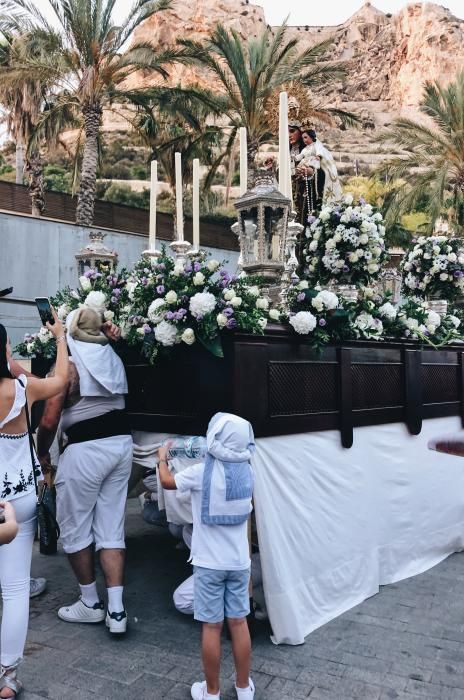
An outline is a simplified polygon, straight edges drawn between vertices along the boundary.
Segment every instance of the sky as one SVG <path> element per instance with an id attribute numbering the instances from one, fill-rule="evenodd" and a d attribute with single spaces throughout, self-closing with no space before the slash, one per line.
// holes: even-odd
<path id="1" fill-rule="evenodd" d="M 282 0 L 249 0 L 254 4 L 261 5 L 264 9 L 268 23 L 272 25 L 279 25 L 289 13 L 289 23 L 295 25 L 334 25 L 342 23 L 358 10 L 363 5 L 363 0 L 326 0 L 316 3 L 305 0 L 287 0 L 283 4 Z M 386 12 L 396 12 L 408 4 L 407 0 L 379 0 L 371 3 L 380 10 Z M 464 0 L 445 0 L 444 4 L 456 16 L 464 19 Z M 132 4 L 132 0 L 117 0 L 115 14 L 116 21 L 123 17 Z M 40 9 L 48 14 L 49 10 L 48 0 L 32 0 Z M 176 0 L 180 2 L 192 2 L 192 0 Z"/>

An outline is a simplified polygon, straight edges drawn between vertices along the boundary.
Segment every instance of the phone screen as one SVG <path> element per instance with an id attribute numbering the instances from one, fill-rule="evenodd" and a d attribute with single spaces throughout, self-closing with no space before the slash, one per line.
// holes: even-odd
<path id="1" fill-rule="evenodd" d="M 35 300 L 42 323 L 45 326 L 47 322 L 53 324 L 54 320 L 51 309 L 51 306 L 48 298 L 36 298 Z"/>

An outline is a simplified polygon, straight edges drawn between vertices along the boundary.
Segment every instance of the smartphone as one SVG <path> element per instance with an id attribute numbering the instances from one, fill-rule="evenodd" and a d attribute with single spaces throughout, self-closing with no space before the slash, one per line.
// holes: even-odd
<path id="1" fill-rule="evenodd" d="M 47 322 L 54 325 L 54 320 L 49 299 L 45 297 L 39 297 L 35 299 L 35 300 L 38 311 L 43 325 L 45 326 Z"/>
<path id="2" fill-rule="evenodd" d="M 0 524 L 4 524 L 5 523 L 4 508 L 0 507 Z"/>

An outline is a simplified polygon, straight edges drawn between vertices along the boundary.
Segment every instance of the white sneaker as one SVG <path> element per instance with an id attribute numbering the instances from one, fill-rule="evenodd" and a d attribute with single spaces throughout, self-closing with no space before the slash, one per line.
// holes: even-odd
<path id="1" fill-rule="evenodd" d="M 39 577 L 37 578 L 30 578 L 30 598 L 34 598 L 41 595 L 46 589 L 47 583 L 47 579 Z"/>
<path id="2" fill-rule="evenodd" d="M 253 700 L 255 693 L 255 687 L 253 681 L 249 679 L 249 689 L 243 688 L 238 689 L 235 685 L 238 700 Z"/>
<path id="3" fill-rule="evenodd" d="M 102 622 L 105 618 L 104 606 L 102 601 L 99 602 L 90 607 L 84 604 L 80 597 L 74 604 L 60 608 L 58 612 L 58 616 L 61 620 L 72 623 L 86 623 L 93 624 Z"/>
<path id="4" fill-rule="evenodd" d="M 106 616 L 106 625 L 109 630 L 111 634 L 124 634 L 127 629 L 127 614 L 125 610 L 119 613 L 110 613 L 108 609 Z"/>
<path id="5" fill-rule="evenodd" d="M 193 700 L 206 700 L 208 697 L 206 680 L 202 682 L 197 682 L 192 685 L 191 690 L 191 696 Z M 217 696 L 212 695 L 208 696 L 220 700 L 220 692 Z"/>

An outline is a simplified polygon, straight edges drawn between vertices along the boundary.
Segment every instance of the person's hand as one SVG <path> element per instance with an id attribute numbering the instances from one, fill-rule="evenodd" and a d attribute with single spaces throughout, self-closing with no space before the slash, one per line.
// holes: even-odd
<path id="1" fill-rule="evenodd" d="M 0 506 L 3 510 L 4 522 L 6 523 L 10 522 L 12 523 L 16 522 L 16 517 L 14 508 L 10 502 L 6 501 L 4 502 L 0 502 Z"/>
<path id="2" fill-rule="evenodd" d="M 43 474 L 49 473 L 52 471 L 52 467 L 50 454 L 48 451 L 46 454 L 39 456 L 39 460 L 42 470 Z"/>
<path id="3" fill-rule="evenodd" d="M 102 326 L 102 331 L 108 339 L 115 342 L 119 340 L 121 336 L 121 329 L 115 324 L 111 321 L 106 321 Z"/>
<path id="4" fill-rule="evenodd" d="M 65 336 L 65 331 L 64 327 L 57 314 L 54 308 L 51 307 L 52 314 L 54 319 L 54 324 L 47 322 L 46 327 L 55 338 L 56 339 L 62 336 Z"/>
<path id="5" fill-rule="evenodd" d="M 160 447 L 158 450 L 158 460 L 161 461 L 167 461 L 168 452 L 172 443 L 168 442 Z"/>
<path id="6" fill-rule="evenodd" d="M 305 166 L 298 166 L 297 169 L 298 173 L 306 177 L 312 176 L 315 173 L 314 168 Z"/>

